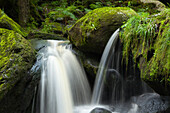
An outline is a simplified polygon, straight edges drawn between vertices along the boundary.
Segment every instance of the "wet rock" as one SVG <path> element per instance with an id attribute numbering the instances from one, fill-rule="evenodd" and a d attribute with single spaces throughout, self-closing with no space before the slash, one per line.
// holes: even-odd
<path id="1" fill-rule="evenodd" d="M 21 26 L 14 21 L 9 17 L 0 9 L 0 28 L 4 28 L 7 29 L 12 30 L 22 35 L 22 36 L 26 36 L 27 35 L 21 27 Z"/>
<path id="2" fill-rule="evenodd" d="M 137 14 L 136 13 L 134 10 L 126 7 L 118 7 L 114 8 L 110 7 L 105 7 L 103 8 L 99 8 L 92 11 L 87 14 L 80 19 L 73 25 L 68 32 L 69 38 L 69 39 L 76 47 L 84 52 L 102 54 L 103 51 L 105 46 L 113 32 L 118 28 L 130 17 Z"/>
<path id="3" fill-rule="evenodd" d="M 73 45 L 72 51 L 78 58 L 80 61 L 85 70 L 89 83 L 92 89 L 93 89 L 94 83 L 96 76 L 100 60 L 100 56 L 98 56 L 94 54 L 86 54 L 79 50 L 75 47 Z"/>
<path id="4" fill-rule="evenodd" d="M 167 97 L 163 96 L 165 97 L 158 95 L 160 94 L 154 93 L 147 93 L 143 94 L 138 97 L 137 98 L 136 103 L 138 106 L 138 112 L 141 113 L 164 113 L 164 111 L 168 110 L 168 109 L 170 106 L 170 97 Z"/>
<path id="5" fill-rule="evenodd" d="M 57 34 L 46 33 L 38 32 L 33 32 L 35 33 L 31 32 L 30 32 L 27 37 L 27 39 L 37 39 L 50 40 L 63 40 L 67 39 L 65 38 L 61 35 Z"/>
<path id="6" fill-rule="evenodd" d="M 29 71 L 34 63 L 35 61 L 35 51 L 32 47 L 30 43 L 18 33 L 12 30 L 4 29 L 5 28 L 0 28 L 0 61 L 1 59 L 0 66 L 0 112 L 3 113 L 24 113 L 24 112 L 30 105 L 34 92 L 34 88 L 37 82 L 32 81 L 34 76 L 30 74 Z M 30 85 L 33 84 L 35 85 Z"/>
<path id="7" fill-rule="evenodd" d="M 111 111 L 104 108 L 97 108 L 99 107 L 95 108 L 89 113 L 113 113 Z"/>

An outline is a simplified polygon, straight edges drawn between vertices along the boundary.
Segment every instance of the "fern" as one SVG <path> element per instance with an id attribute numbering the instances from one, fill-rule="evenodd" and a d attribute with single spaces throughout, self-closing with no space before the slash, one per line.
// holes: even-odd
<path id="1" fill-rule="evenodd" d="M 76 11 L 77 7 L 75 6 L 70 6 L 66 8 L 61 7 L 57 7 L 54 11 L 49 12 L 48 15 L 51 19 L 56 20 L 58 18 L 63 18 L 68 17 L 74 20 L 77 20 L 77 18 L 74 14 Z"/>
<path id="2" fill-rule="evenodd" d="M 147 53 L 147 51 L 152 48 L 150 48 L 153 40 L 152 38 L 154 37 L 155 31 L 156 26 L 155 25 L 153 20 L 148 17 L 148 14 L 144 14 L 140 16 L 135 16 L 128 20 L 128 22 L 122 26 L 123 30 L 124 30 L 122 34 L 121 33 L 121 38 L 123 41 L 125 45 L 123 49 L 123 55 L 125 59 L 126 57 L 126 63 L 128 63 L 129 50 L 133 49 L 136 51 L 132 51 L 134 55 L 135 58 L 141 54 L 145 54 L 144 55 L 146 59 Z M 139 44 L 142 44 L 142 48 L 138 48 Z"/>
<path id="3" fill-rule="evenodd" d="M 159 77 L 160 82 L 165 82 L 165 84 L 167 84 L 169 80 L 170 66 L 170 26 L 169 28 L 170 22 L 170 15 L 169 11 L 170 9 L 166 9 L 158 15 L 156 16 L 150 16 L 149 14 L 145 13 L 141 13 L 137 16 L 130 18 L 127 23 L 126 23 L 122 26 L 122 30 L 120 34 L 120 39 L 122 40 L 123 44 L 123 58 L 126 59 L 126 64 L 128 64 L 129 51 L 130 52 L 131 50 L 135 61 L 140 56 L 142 56 L 145 60 L 146 61 L 142 63 L 141 72 L 142 77 L 145 77 L 145 79 L 151 79 L 149 80 L 159 79 L 156 77 L 160 76 Z M 150 59 L 146 59 L 148 58 L 148 52 L 152 50 L 154 52 Z"/>
<path id="4" fill-rule="evenodd" d="M 94 4 L 90 4 L 90 8 L 93 9 L 99 8 L 103 7 L 103 4 L 101 2 L 97 2 Z"/>

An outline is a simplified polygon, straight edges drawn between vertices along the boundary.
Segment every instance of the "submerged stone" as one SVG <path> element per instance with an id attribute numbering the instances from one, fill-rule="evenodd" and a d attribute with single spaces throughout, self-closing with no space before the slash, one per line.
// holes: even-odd
<path id="1" fill-rule="evenodd" d="M 87 14 L 77 21 L 68 31 L 69 39 L 76 47 L 85 52 L 93 53 L 102 54 L 103 51 L 106 44 L 114 31 L 118 28 L 126 21 L 131 17 L 137 14 L 136 13 L 134 10 L 126 7 L 118 7 L 114 8 L 110 7 L 105 7 L 103 8 L 99 8 L 92 11 Z"/>

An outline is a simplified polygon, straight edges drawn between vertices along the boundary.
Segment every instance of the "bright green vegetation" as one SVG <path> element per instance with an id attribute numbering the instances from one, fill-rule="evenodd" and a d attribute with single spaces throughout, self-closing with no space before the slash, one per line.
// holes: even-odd
<path id="1" fill-rule="evenodd" d="M 19 24 L 18 24 L 9 17 L 0 9 L 0 28 L 4 28 L 15 31 L 22 35 L 22 36 L 26 36 L 27 35 L 23 30 Z"/>
<path id="2" fill-rule="evenodd" d="M 12 30 L 8 30 L 3 28 L 0 28 L 0 74 L 0 98 L 7 93 L 10 88 L 14 86 L 17 81 L 23 76 L 26 75 L 26 74 L 31 67 L 35 57 L 35 53 L 34 49 L 31 48 L 31 44 L 19 34 Z"/>
<path id="3" fill-rule="evenodd" d="M 49 1 L 31 0 L 31 13 L 30 22 L 28 23 L 29 29 L 29 30 L 33 29 L 37 29 L 43 32 L 50 33 L 54 33 L 55 30 L 59 31 L 57 30 L 59 29 L 55 27 L 51 24 L 54 24 L 54 22 L 59 22 L 65 26 L 68 25 L 73 25 L 75 22 L 77 20 L 89 12 L 95 9 L 105 7 L 128 7 L 136 11 L 137 12 L 149 12 L 150 14 L 157 13 L 158 13 L 158 11 L 155 7 L 155 4 L 145 4 L 143 3 L 139 0 L 124 1 L 120 0 L 111 1 L 109 0 L 102 1 L 96 0 L 95 1 L 89 0 L 82 0 L 84 1 L 78 0 L 68 1 L 66 0 L 54 1 Z M 66 29 L 67 31 L 67 26 L 64 30 Z M 65 32 L 66 31 L 62 32 L 65 33 Z M 37 27 L 40 26 L 42 27 Z"/>
<path id="4" fill-rule="evenodd" d="M 158 15 L 150 15 L 145 13 L 138 16 L 135 16 L 129 19 L 127 23 L 122 26 L 123 30 L 120 34 L 120 37 L 123 43 L 123 55 L 126 60 L 127 64 L 128 62 L 128 57 L 130 52 L 132 52 L 134 60 L 135 61 L 139 64 L 140 65 L 138 65 L 141 71 L 141 77 L 146 80 L 153 81 L 151 80 L 159 81 L 165 83 L 165 84 L 170 83 L 170 32 L 170 9 L 167 9 L 163 11 Z"/>
<path id="5" fill-rule="evenodd" d="M 131 17 L 131 16 L 136 14 L 137 13 L 133 10 L 127 7 L 118 7 L 114 8 L 110 7 L 106 7 L 102 8 L 99 8 L 92 11 L 88 13 L 77 21 L 75 24 L 76 25 L 77 23 L 81 23 L 82 35 L 86 37 L 86 33 L 88 32 L 92 32 L 92 31 L 100 29 L 100 27 L 104 25 L 104 24 L 107 25 L 110 23 L 114 23 L 112 22 L 116 20 L 121 20 L 123 21 L 122 17 L 123 19 L 124 17 L 124 22 L 127 18 Z M 115 24 L 119 24 L 121 23 L 117 23 Z M 119 14 L 120 12 L 120 16 Z"/>
<path id="6" fill-rule="evenodd" d="M 113 32 L 114 31 L 120 27 L 131 17 L 138 14 L 132 9 L 127 7 L 114 7 L 116 8 L 110 7 L 105 7 L 101 8 L 98 8 L 92 11 L 91 11 L 77 21 L 76 22 L 68 31 L 69 36 L 69 40 L 77 47 L 81 49 L 83 51 L 94 53 L 102 54 L 103 51 L 105 46 Z"/>
<path id="7" fill-rule="evenodd" d="M 43 21 L 42 24 L 43 27 L 41 31 L 45 33 L 54 33 L 56 31 L 60 32 L 64 32 L 64 30 L 63 26 L 59 23 L 50 21 L 50 19 L 48 18 L 46 18 L 44 23 Z"/>

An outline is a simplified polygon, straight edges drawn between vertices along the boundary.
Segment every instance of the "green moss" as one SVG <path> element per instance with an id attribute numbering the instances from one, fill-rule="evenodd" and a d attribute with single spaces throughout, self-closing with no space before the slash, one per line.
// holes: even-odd
<path id="1" fill-rule="evenodd" d="M 150 70 L 147 70 L 147 72 L 150 72 L 150 76 L 161 75 L 165 76 L 163 77 L 170 76 L 167 74 L 170 74 L 170 26 L 169 28 L 170 24 L 170 18 L 169 18 L 165 20 L 161 23 L 160 22 L 161 29 L 160 27 L 159 33 L 155 42 L 154 46 L 153 46 L 155 50 L 155 52 L 153 56 L 149 62 L 148 63 L 148 67 L 150 67 Z"/>
<path id="2" fill-rule="evenodd" d="M 4 13 L 0 8 L 0 18 Z"/>
<path id="3" fill-rule="evenodd" d="M 123 30 L 120 34 L 120 37 L 124 45 L 123 46 L 123 55 L 126 60 L 127 65 L 128 63 L 128 59 L 130 51 L 132 51 L 135 63 L 138 59 L 142 59 L 137 62 L 138 64 L 139 62 L 139 67 L 141 70 L 141 78 L 153 81 L 151 80 L 158 80 L 167 84 L 170 73 L 170 24 L 169 9 L 166 9 L 158 15 L 156 16 L 151 16 L 147 14 L 145 14 L 140 16 L 136 16 L 129 19 L 127 23 L 122 26 Z"/>
<path id="4" fill-rule="evenodd" d="M 120 25 L 121 23 L 125 21 L 130 17 L 133 15 L 136 15 L 136 12 L 133 10 L 127 7 L 118 7 L 114 8 L 110 7 L 105 7 L 101 8 L 98 8 L 92 11 L 91 11 L 77 21 L 69 30 L 70 30 L 74 27 L 76 26 L 80 26 L 80 28 L 82 33 L 82 37 L 85 37 L 83 38 L 82 38 L 81 43 L 86 43 L 86 41 L 88 37 L 88 33 L 92 33 L 91 32 L 99 30 L 101 27 L 106 25 L 106 26 L 110 24 L 112 24 L 116 26 Z"/>
<path id="5" fill-rule="evenodd" d="M 50 33 L 59 32 L 64 33 L 64 31 L 63 27 L 60 23 L 54 22 L 52 22 L 48 17 L 47 19 L 46 17 L 45 22 L 42 23 L 42 32 L 46 33 Z"/>
<path id="6" fill-rule="evenodd" d="M 12 30 L 8 30 L 3 28 L 0 28 L 0 74 L 0 98 L 7 93 L 10 88 L 14 86 L 14 85 L 22 76 L 26 75 L 27 72 L 31 67 L 34 60 L 35 51 L 32 48 L 30 43 L 19 34 Z"/>
<path id="7" fill-rule="evenodd" d="M 143 58 L 147 58 L 147 52 L 151 49 L 152 49 L 153 38 L 154 38 L 156 34 L 155 29 L 156 31 L 156 26 L 155 22 L 156 22 L 154 19 L 150 18 L 148 14 L 146 13 L 142 15 L 135 16 L 128 20 L 128 22 L 121 27 L 125 29 L 124 30 L 120 35 L 123 40 L 123 42 L 127 42 L 125 43 L 124 44 L 123 51 L 123 55 L 127 62 L 126 62 L 128 65 L 128 58 L 130 50 L 132 49 L 132 53 L 134 54 L 134 59 L 135 59 L 142 54 L 145 57 Z M 138 46 L 141 45 L 140 47 Z"/>
<path id="8" fill-rule="evenodd" d="M 114 19 L 115 17 L 113 16 L 119 12 L 121 12 L 123 16 L 124 13 L 127 17 L 128 16 L 129 17 L 133 15 L 134 14 L 136 13 L 132 11 L 132 9 L 125 7 L 119 7 L 115 8 L 109 7 L 105 7 L 103 8 L 99 8 L 92 11 L 87 14 L 77 21 L 77 22 L 75 23 L 82 22 L 81 28 L 82 26 L 83 30 L 91 31 L 94 30 L 98 30 L 96 29 L 100 28 L 101 24 L 101 21 L 103 21 L 107 22 L 107 19 L 108 17 L 109 19 L 109 17 Z M 129 9 L 130 11 L 132 14 L 132 15 L 127 12 L 129 12 Z M 125 14 L 129 14 L 130 15 L 127 15 Z M 103 18 L 104 16 L 105 18 Z M 102 19 L 104 20 L 100 20 Z M 105 21 L 104 19 L 106 19 Z"/>
<path id="9" fill-rule="evenodd" d="M 26 36 L 27 35 L 24 31 L 19 24 L 18 24 L 5 14 L 1 11 L 0 14 L 1 15 L 0 18 L 0 28 L 5 28 L 11 30 L 13 30 L 18 33 L 22 35 L 22 36 Z"/>
<path id="10" fill-rule="evenodd" d="M 161 21 L 162 20 L 167 19 L 165 18 L 170 18 L 170 8 L 166 8 L 168 9 L 164 9 L 161 13 L 160 11 L 160 15 L 156 17 L 157 19 Z"/>

